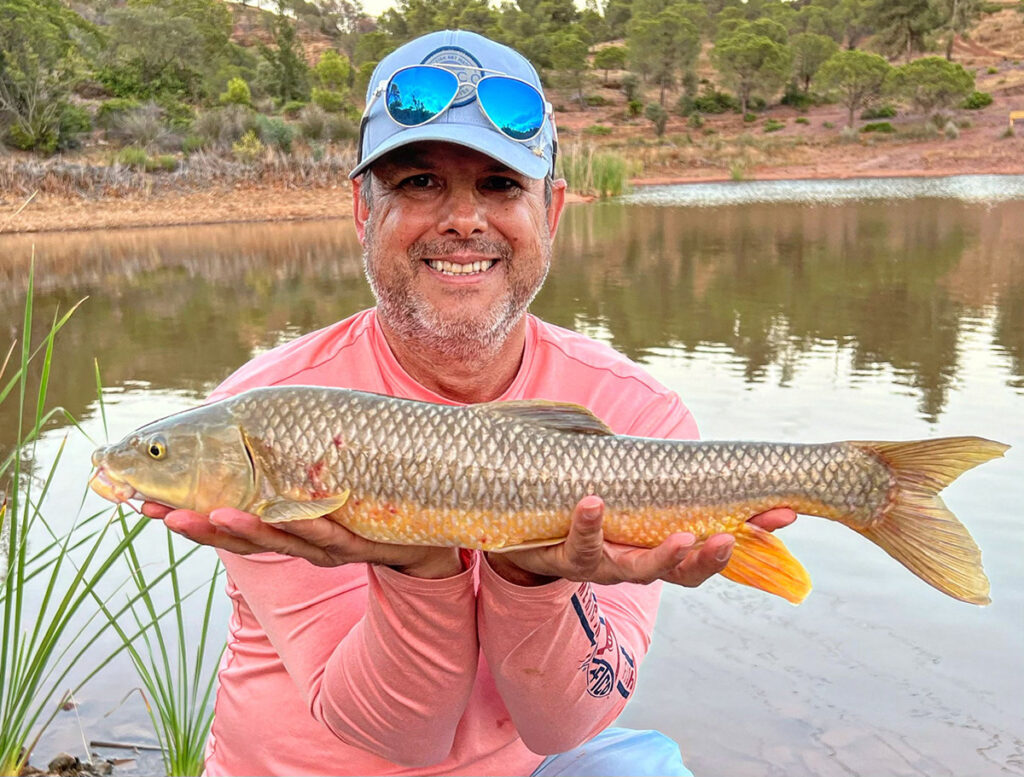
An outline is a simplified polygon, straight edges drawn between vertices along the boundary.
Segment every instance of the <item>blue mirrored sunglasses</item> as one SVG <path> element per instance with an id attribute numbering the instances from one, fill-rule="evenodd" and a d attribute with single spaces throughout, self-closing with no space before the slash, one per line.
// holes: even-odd
<path id="1" fill-rule="evenodd" d="M 386 113 L 395 123 L 408 128 L 421 126 L 441 116 L 454 102 L 464 82 L 460 82 L 456 73 L 441 66 L 420 64 L 401 68 L 375 90 L 364 112 L 363 125 L 369 116 L 372 105 L 383 95 Z M 537 137 L 543 129 L 544 123 L 551 115 L 551 107 L 536 88 L 527 82 L 502 73 L 481 68 L 470 68 L 487 74 L 471 85 L 475 88 L 477 101 L 480 110 L 496 129 L 511 140 L 525 143 Z M 362 130 L 359 151 L 362 156 Z"/>

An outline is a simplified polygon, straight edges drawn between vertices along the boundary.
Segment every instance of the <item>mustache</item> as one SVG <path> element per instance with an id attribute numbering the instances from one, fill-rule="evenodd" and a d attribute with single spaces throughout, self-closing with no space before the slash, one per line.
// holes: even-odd
<path id="1" fill-rule="evenodd" d="M 498 240 L 482 238 L 469 238 L 458 240 L 420 240 L 412 244 L 408 250 L 409 257 L 417 262 L 432 257 L 438 257 L 464 253 L 509 260 L 513 253 L 512 248 L 507 242 Z"/>

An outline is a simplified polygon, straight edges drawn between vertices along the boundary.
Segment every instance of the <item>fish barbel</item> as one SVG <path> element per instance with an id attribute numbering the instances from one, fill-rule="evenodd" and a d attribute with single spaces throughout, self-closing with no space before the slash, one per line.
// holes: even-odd
<path id="1" fill-rule="evenodd" d="M 936 494 L 964 471 L 1001 455 L 1009 446 L 972 436 L 909 442 L 842 442 L 815 444 L 659 440 L 614 435 L 598 418 L 581 406 L 545 401 L 512 401 L 453 407 L 335 388 L 296 386 L 260 388 L 156 421 L 93 453 L 92 489 L 113 502 L 138 498 L 205 513 L 219 507 L 235 507 L 275 523 L 328 515 L 364 538 L 387 543 L 461 547 L 497 551 L 558 543 L 567 536 L 572 509 L 583 496 L 597 493 L 605 502 L 604 534 L 607 541 L 652 548 L 674 532 L 692 532 L 700 543 L 715 533 L 731 533 L 736 541 L 724 577 L 800 602 L 811 589 L 809 575 L 776 536 L 747 522 L 750 516 L 779 506 L 837 521 L 870 539 L 928 583 L 954 598 L 977 604 L 988 603 L 989 586 L 975 541 Z"/>

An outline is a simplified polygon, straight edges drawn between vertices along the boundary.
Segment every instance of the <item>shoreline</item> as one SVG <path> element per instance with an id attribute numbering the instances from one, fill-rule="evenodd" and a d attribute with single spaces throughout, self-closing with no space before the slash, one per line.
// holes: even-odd
<path id="1" fill-rule="evenodd" d="M 261 185 L 214 187 L 186 192 L 88 199 L 41 195 L 16 200 L 9 194 L 0 198 L 0 238 L 7 234 L 78 232 L 105 229 L 121 229 L 228 224 L 321 221 L 348 218 L 352 215 L 351 191 L 346 184 L 302 188 Z M 939 178 L 966 175 L 1024 175 L 1024 162 L 1017 169 L 989 169 L 992 165 L 974 165 L 968 170 L 955 166 L 944 167 L 857 170 L 849 167 L 800 165 L 753 170 L 738 181 L 721 170 L 697 171 L 674 171 L 661 176 L 647 176 L 630 179 L 631 187 L 737 182 L 797 180 L 841 180 L 887 178 Z M 595 197 L 568 193 L 566 204 L 595 202 Z"/>

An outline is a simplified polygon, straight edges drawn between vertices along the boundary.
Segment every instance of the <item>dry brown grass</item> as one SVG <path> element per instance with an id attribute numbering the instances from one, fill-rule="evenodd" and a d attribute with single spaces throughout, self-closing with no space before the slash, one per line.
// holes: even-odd
<path id="1" fill-rule="evenodd" d="M 348 145 L 339 147 L 331 145 L 318 152 L 306 149 L 289 154 L 270 149 L 252 163 L 243 163 L 226 156 L 205 152 L 197 152 L 183 159 L 177 170 L 148 172 L 119 162 L 101 163 L 86 161 L 69 161 L 63 158 L 41 159 L 26 155 L 14 155 L 0 160 L 0 198 L 17 200 L 36 193 L 64 198 L 96 199 L 100 198 L 186 192 L 218 187 L 239 185 L 284 187 L 327 186 L 345 178 L 355 162 L 355 149 Z"/>

